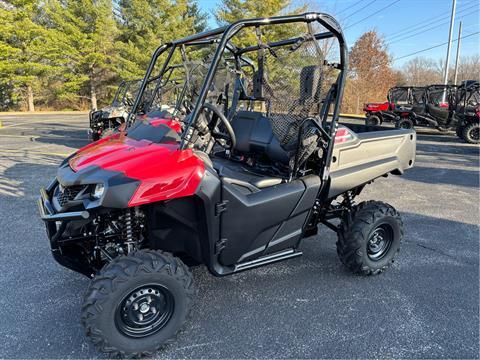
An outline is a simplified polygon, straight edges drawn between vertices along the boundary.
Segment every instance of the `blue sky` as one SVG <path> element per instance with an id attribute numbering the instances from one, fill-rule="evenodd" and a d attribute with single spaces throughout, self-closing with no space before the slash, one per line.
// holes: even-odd
<path id="1" fill-rule="evenodd" d="M 375 29 L 384 36 L 389 45 L 389 49 L 394 59 L 430 47 L 447 42 L 449 29 L 449 22 L 452 5 L 452 0 L 330 0 L 326 1 L 314 0 L 300 1 L 294 0 L 292 6 L 307 3 L 310 9 L 329 13 L 337 17 L 342 22 L 348 45 L 352 46 L 357 38 L 363 33 L 371 29 Z M 457 13 L 455 22 L 453 39 L 457 39 L 459 21 L 463 22 L 463 36 L 480 31 L 480 0 L 457 0 Z M 480 53 L 480 33 L 461 40 L 461 55 L 466 56 Z M 420 56 L 435 59 L 445 59 L 447 46 L 443 46 L 408 57 L 395 60 L 394 65 L 398 67 L 416 56 Z M 217 27 L 212 13 L 220 2 L 216 0 L 199 0 L 199 6 L 210 14 L 210 27 Z M 453 65 L 456 49 L 456 43 L 453 43 L 451 59 Z M 371 15 L 368 19 L 362 20 Z"/>

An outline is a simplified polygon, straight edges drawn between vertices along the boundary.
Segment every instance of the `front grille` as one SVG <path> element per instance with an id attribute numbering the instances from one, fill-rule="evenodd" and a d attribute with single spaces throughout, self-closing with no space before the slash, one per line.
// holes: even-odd
<path id="1" fill-rule="evenodd" d="M 66 188 L 59 187 L 56 196 L 57 200 L 61 207 L 65 206 L 67 203 L 75 199 L 75 197 L 86 187 L 83 185 L 75 185 L 77 186 L 73 186 L 65 187 Z"/>

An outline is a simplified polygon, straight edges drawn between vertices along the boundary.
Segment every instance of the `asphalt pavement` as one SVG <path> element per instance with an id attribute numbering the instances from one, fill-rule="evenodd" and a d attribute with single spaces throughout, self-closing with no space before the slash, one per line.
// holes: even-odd
<path id="1" fill-rule="evenodd" d="M 175 342 L 156 354 L 156 358 L 444 358 L 468 359 L 479 356 L 479 147 L 462 143 L 453 135 L 425 129 L 418 131 L 417 166 L 403 175 L 379 179 L 367 187 L 358 200 L 374 199 L 388 202 L 399 210 L 405 223 L 405 236 L 397 262 L 386 273 L 373 277 L 353 276 L 340 264 L 335 251 L 335 233 L 322 227 L 318 236 L 306 239 L 301 246 L 305 256 L 223 278 L 215 278 L 202 266 L 193 270 L 199 293 L 188 323 Z M 84 114 L 0 116 L 0 208 L 0 358 L 103 358 L 85 338 L 79 321 L 81 300 L 89 280 L 58 265 L 51 257 L 44 227 L 38 216 L 36 202 L 39 188 L 49 182 L 62 158 L 88 142 L 87 135 L 88 117 Z"/>

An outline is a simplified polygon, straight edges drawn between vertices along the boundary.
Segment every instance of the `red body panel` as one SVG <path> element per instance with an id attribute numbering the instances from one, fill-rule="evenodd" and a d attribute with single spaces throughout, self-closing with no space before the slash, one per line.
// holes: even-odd
<path id="1" fill-rule="evenodd" d="M 153 126 L 158 126 L 162 124 L 169 126 L 172 129 L 178 133 L 181 133 L 182 129 L 181 124 L 180 122 L 174 119 L 167 119 L 155 118 L 153 119 L 149 119 L 149 123 Z"/>
<path id="2" fill-rule="evenodd" d="M 130 138 L 124 133 L 117 133 L 107 138 L 88 145 L 80 150 L 70 159 L 69 164 L 74 171 L 78 172 L 90 166 L 97 166 L 103 169 L 122 173 L 129 178 L 141 181 L 140 185 L 129 202 L 129 206 L 135 206 L 175 198 L 193 195 L 201 181 L 203 177 L 205 169 L 203 161 L 193 154 L 192 150 L 179 150 L 178 144 L 153 143 L 146 140 L 138 141 Z"/>
<path id="3" fill-rule="evenodd" d="M 386 111 L 390 109 L 390 103 L 388 102 L 384 102 L 386 103 L 370 103 L 364 104 L 364 108 L 363 111 L 367 112 L 371 112 Z"/>

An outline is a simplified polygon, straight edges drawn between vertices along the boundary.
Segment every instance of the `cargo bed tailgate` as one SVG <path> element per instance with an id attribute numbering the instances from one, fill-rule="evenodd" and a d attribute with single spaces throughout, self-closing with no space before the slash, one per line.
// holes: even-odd
<path id="1" fill-rule="evenodd" d="M 398 129 L 360 125 L 345 124 L 339 127 L 335 141 L 330 171 L 331 181 L 329 196 L 331 198 L 384 175 L 391 173 L 399 175 L 414 165 L 416 146 L 416 134 L 414 129 Z"/>

